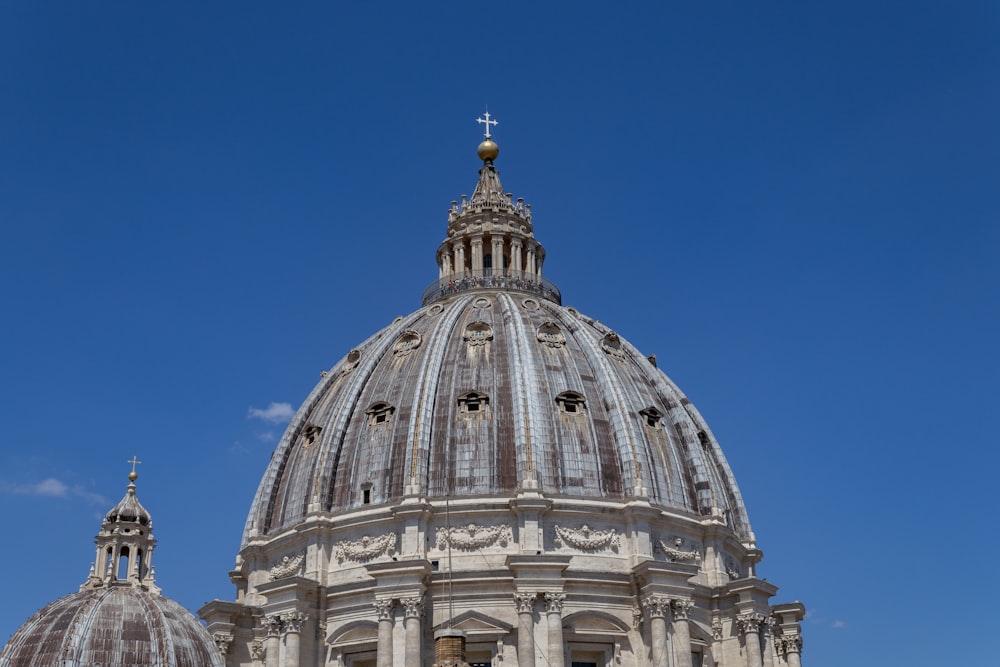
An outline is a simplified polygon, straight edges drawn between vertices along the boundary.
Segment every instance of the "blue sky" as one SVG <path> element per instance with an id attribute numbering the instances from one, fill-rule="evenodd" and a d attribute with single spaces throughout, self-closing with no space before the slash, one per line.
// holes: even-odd
<path id="1" fill-rule="evenodd" d="M 807 666 L 934 665 L 993 654 L 998 586 L 990 557 L 1000 546 L 996 530 L 997 353 L 1000 148 L 1000 6 L 993 2 L 874 2 L 870 3 L 518 3 L 171 3 L 0 2 L 0 443 L 0 515 L 6 523 L 0 559 L 9 601 L 0 612 L 3 642 L 32 612 L 85 580 L 101 513 L 123 494 L 131 455 L 141 458 L 139 496 L 155 517 L 157 578 L 168 594 L 193 610 L 211 598 L 233 598 L 228 578 L 252 495 L 287 418 L 325 370 L 375 330 L 418 307 L 421 290 L 437 276 L 433 253 L 445 232 L 447 207 L 475 185 L 480 115 L 487 104 L 496 118 L 503 185 L 533 205 L 537 235 L 548 251 L 545 274 L 562 288 L 565 303 L 607 323 L 659 362 L 706 416 L 737 474 L 765 560 L 759 573 L 782 587 L 776 600 L 804 600 Z"/>

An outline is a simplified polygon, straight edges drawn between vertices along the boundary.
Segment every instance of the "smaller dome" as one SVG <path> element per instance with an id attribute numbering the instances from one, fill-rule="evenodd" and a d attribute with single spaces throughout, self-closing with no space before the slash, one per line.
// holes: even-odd
<path id="1" fill-rule="evenodd" d="M 212 638 L 194 616 L 177 603 L 155 592 L 128 586 L 113 586 L 105 589 L 85 589 L 57 600 L 42 608 L 17 631 L 0 655 L 0 663 L 5 667 L 53 667 L 93 665 L 112 665 L 184 667 L 223 667 L 222 657 Z"/>
<path id="2" fill-rule="evenodd" d="M 107 514 L 104 522 L 105 526 L 112 523 L 137 523 L 144 526 L 151 525 L 151 517 L 149 513 L 138 500 L 136 494 L 136 486 L 130 475 L 130 484 L 128 485 L 126 494 L 120 502 L 113 508 Z"/>
<path id="3" fill-rule="evenodd" d="M 488 138 L 478 145 L 477 153 L 480 159 L 486 162 L 496 160 L 499 154 L 499 146 L 492 139 Z"/>

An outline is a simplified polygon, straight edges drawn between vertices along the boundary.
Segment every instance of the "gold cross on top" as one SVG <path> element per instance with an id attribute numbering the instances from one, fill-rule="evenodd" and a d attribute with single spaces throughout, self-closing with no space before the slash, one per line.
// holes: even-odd
<path id="1" fill-rule="evenodd" d="M 135 475 L 135 466 L 138 464 L 142 464 L 142 462 L 138 460 L 136 456 L 134 455 L 132 460 L 126 462 L 131 463 L 132 467 L 131 473 Z"/>

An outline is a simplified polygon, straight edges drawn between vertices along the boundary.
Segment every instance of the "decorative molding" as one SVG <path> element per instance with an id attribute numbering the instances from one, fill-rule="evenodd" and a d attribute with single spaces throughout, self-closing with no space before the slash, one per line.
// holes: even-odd
<path id="1" fill-rule="evenodd" d="M 670 600 L 667 596 L 661 595 L 649 595 L 642 601 L 642 605 L 646 608 L 651 618 L 666 618 L 670 609 Z"/>
<path id="2" fill-rule="evenodd" d="M 536 333 L 537 340 L 546 346 L 550 348 L 556 349 L 564 347 L 566 343 L 566 339 L 561 329 L 553 321 L 546 321 L 540 325 Z"/>
<path id="3" fill-rule="evenodd" d="M 342 562 L 346 560 L 352 560 L 358 562 L 367 562 L 381 556 L 392 556 L 396 551 L 395 547 L 397 539 L 396 533 L 387 533 L 377 537 L 365 536 L 357 540 L 338 542 L 333 549 L 338 562 Z"/>
<path id="4" fill-rule="evenodd" d="M 391 599 L 376 599 L 373 603 L 376 613 L 378 621 L 393 619 L 393 612 L 395 605 L 395 601 Z"/>
<path id="5" fill-rule="evenodd" d="M 421 345 L 422 340 L 420 336 L 416 331 L 408 330 L 403 332 L 397 340 L 394 346 L 393 353 L 396 356 L 407 356 Z"/>
<path id="6" fill-rule="evenodd" d="M 221 655 L 227 655 L 231 647 L 233 641 L 233 637 L 231 634 L 220 632 L 213 633 L 213 639 Z"/>
<path id="7" fill-rule="evenodd" d="M 285 555 L 281 561 L 272 566 L 269 570 L 269 578 L 271 581 L 299 574 L 305 557 L 304 553 L 289 555 Z"/>
<path id="8" fill-rule="evenodd" d="M 488 342 L 493 340 L 494 334 L 492 328 L 488 323 L 481 321 L 476 321 L 471 323 L 467 326 L 463 335 L 463 339 L 469 346 L 474 347 L 485 346 Z"/>
<path id="9" fill-rule="evenodd" d="M 712 636 L 715 641 L 721 641 L 723 638 L 723 627 L 721 619 L 717 617 L 714 617 L 712 623 L 711 628 Z"/>
<path id="10" fill-rule="evenodd" d="M 496 545 L 505 547 L 513 540 L 511 527 L 507 525 L 481 526 L 471 523 L 466 526 L 449 528 L 445 527 L 438 527 L 436 535 L 436 546 L 441 551 L 449 546 L 464 550 L 474 550 Z"/>
<path id="11" fill-rule="evenodd" d="M 765 616 L 756 612 L 746 612 L 737 616 L 736 621 L 742 633 L 758 633 L 761 625 L 765 621 Z"/>
<path id="12" fill-rule="evenodd" d="M 537 592 L 516 592 L 513 597 L 516 610 L 518 614 L 528 613 L 529 614 L 533 612 L 534 601 L 537 597 Z"/>
<path id="13" fill-rule="evenodd" d="M 544 593 L 544 598 L 546 605 L 546 612 L 550 614 L 556 613 L 561 614 L 565 599 L 565 594 L 561 593 Z"/>
<path id="14" fill-rule="evenodd" d="M 579 529 L 563 528 L 557 525 L 553 527 L 556 533 L 555 542 L 558 547 L 566 545 L 580 550 L 589 551 L 595 551 L 607 548 L 617 551 L 619 544 L 619 534 L 613 529 L 601 531 L 594 530 L 585 524 Z"/>
<path id="15" fill-rule="evenodd" d="M 679 537 L 675 537 L 673 541 L 673 546 L 668 545 L 662 540 L 657 540 L 657 547 L 662 552 L 672 561 L 692 561 L 697 563 L 701 563 L 702 559 L 700 552 L 696 549 L 686 551 L 681 549 L 684 542 L 683 538 Z"/>
<path id="16" fill-rule="evenodd" d="M 638 629 L 641 627 L 643 619 L 643 615 L 641 607 L 639 605 L 635 605 L 632 610 L 633 626 L 634 629 Z"/>
<path id="17" fill-rule="evenodd" d="M 264 655 L 264 643 L 259 640 L 253 640 L 249 645 L 249 649 L 252 660 L 259 661 L 263 659 Z"/>
<path id="18" fill-rule="evenodd" d="M 423 600 L 421 597 L 402 598 L 399 602 L 403 605 L 405 618 L 419 618 L 423 611 Z"/>

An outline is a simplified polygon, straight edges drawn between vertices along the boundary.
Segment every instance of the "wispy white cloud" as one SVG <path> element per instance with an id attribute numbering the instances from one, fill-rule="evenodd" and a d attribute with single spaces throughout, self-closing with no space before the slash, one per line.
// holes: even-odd
<path id="1" fill-rule="evenodd" d="M 88 491 L 79 485 L 70 486 L 60 480 L 51 477 L 35 483 L 12 483 L 0 480 L 0 493 L 19 495 L 25 495 L 41 497 L 62 498 L 80 498 L 94 504 L 108 504 L 108 500 L 104 496 Z"/>
<path id="2" fill-rule="evenodd" d="M 248 414 L 248 418 L 259 419 L 271 423 L 281 423 L 286 422 L 296 413 L 291 404 L 282 402 L 271 402 L 268 407 L 263 409 L 250 407 Z"/>
<path id="3" fill-rule="evenodd" d="M 249 454 L 250 452 L 242 443 L 238 441 L 234 441 L 230 446 L 228 450 L 230 454 L 236 455 L 240 455 L 240 456 Z"/>
<path id="4" fill-rule="evenodd" d="M 846 623 L 842 620 L 838 619 L 834 621 L 833 622 L 831 626 L 831 627 L 835 629 L 841 629 L 846 627 Z"/>
<path id="5" fill-rule="evenodd" d="M 807 610 L 806 621 L 814 625 L 828 627 L 832 629 L 843 629 L 847 627 L 847 623 L 843 620 L 839 619 L 832 619 L 822 614 L 815 608 L 811 608 Z"/>
<path id="6" fill-rule="evenodd" d="M 258 433 L 256 437 L 263 442 L 267 442 L 269 443 L 274 442 L 276 438 L 276 434 L 271 431 L 267 431 Z"/>

